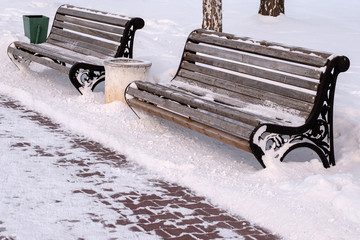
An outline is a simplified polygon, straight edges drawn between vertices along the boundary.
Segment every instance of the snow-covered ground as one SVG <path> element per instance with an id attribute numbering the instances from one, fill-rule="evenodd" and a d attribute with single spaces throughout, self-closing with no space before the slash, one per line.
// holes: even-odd
<path id="1" fill-rule="evenodd" d="M 139 121 L 129 108 L 120 102 L 104 104 L 104 86 L 99 86 L 95 93 L 80 96 L 65 75 L 44 67 L 33 65 L 33 71 L 20 72 L 7 57 L 6 48 L 14 40 L 29 41 L 23 35 L 22 14 L 40 14 L 49 16 L 51 22 L 57 9 L 63 2 L 48 0 L 27 1 L 23 0 L 1 1 L 0 18 L 0 77 L 0 93 L 21 101 L 24 105 L 49 117 L 75 133 L 83 135 L 125 154 L 129 160 L 139 164 L 155 175 L 189 187 L 223 208 L 240 215 L 281 235 L 286 239 L 359 239 L 360 233 L 360 85 L 360 49 L 358 45 L 360 41 L 359 17 L 360 2 L 356 0 L 339 1 L 331 0 L 303 0 L 285 1 L 286 15 L 275 18 L 257 16 L 259 2 L 252 0 L 223 0 L 224 31 L 247 36 L 346 55 L 351 61 L 351 69 L 339 76 L 335 100 L 335 144 L 337 166 L 325 170 L 319 161 L 309 151 L 293 153 L 287 163 L 270 163 L 268 168 L 262 169 L 253 156 L 240 150 L 154 117 L 144 114 Z M 65 3 L 145 18 L 146 26 L 136 33 L 134 58 L 152 61 L 150 82 L 167 82 L 175 74 L 185 40 L 190 31 L 201 26 L 202 10 L 200 0 L 137 0 L 101 1 L 69 0 Z M 8 152 L 1 152 L 4 157 Z M 5 126 L 1 125 L 1 133 Z"/>

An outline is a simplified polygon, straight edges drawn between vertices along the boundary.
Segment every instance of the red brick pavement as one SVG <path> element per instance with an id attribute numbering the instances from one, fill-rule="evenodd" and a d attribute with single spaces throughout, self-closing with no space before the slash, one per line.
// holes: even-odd
<path id="1" fill-rule="evenodd" d="M 113 222 L 105 221 L 100 213 L 88 213 L 92 222 L 103 224 L 104 228 L 115 231 L 117 225 L 126 226 L 131 231 L 144 233 L 164 239 L 183 239 L 187 240 L 198 239 L 247 239 L 267 240 L 280 239 L 280 237 L 271 233 L 267 230 L 253 224 L 239 216 L 230 213 L 210 203 L 208 199 L 196 194 L 188 188 L 160 179 L 147 179 L 148 188 L 153 188 L 154 192 L 135 189 L 128 191 L 118 192 L 108 187 L 101 187 L 102 183 L 93 179 L 103 179 L 106 183 L 104 174 L 90 166 L 105 163 L 117 168 L 124 168 L 133 169 L 135 175 L 140 167 L 129 161 L 122 155 L 98 143 L 73 134 L 65 130 L 49 119 L 33 111 L 27 109 L 17 102 L 0 96 L 0 104 L 8 108 L 26 113 L 24 117 L 57 134 L 63 134 L 72 144 L 74 148 L 83 148 L 90 157 L 78 159 L 66 158 L 66 151 L 57 151 L 58 159 L 56 165 L 65 167 L 70 165 L 78 167 L 77 177 L 84 178 L 99 185 L 91 188 L 86 187 L 75 190 L 72 194 L 80 194 L 100 202 L 107 208 L 117 213 L 117 220 Z M 32 146 L 40 156 L 54 156 L 45 150 L 36 146 Z M 19 141 L 11 147 L 20 148 L 31 147 L 31 143 Z M 7 230 L 2 226 L 3 222 L 0 220 L 0 240 L 10 240 L 12 239 L 1 234 Z"/>

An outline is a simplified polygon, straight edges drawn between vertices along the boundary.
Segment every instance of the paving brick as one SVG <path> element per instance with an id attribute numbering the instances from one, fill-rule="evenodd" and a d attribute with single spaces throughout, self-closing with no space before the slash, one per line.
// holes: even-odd
<path id="1" fill-rule="evenodd" d="M 95 191 L 91 189 L 81 189 L 81 191 L 87 194 L 94 195 L 92 194 L 96 194 L 96 191 Z"/>
<path id="2" fill-rule="evenodd" d="M 215 224 L 216 228 L 231 229 L 233 229 L 233 227 L 225 222 L 219 222 Z"/>
<path id="3" fill-rule="evenodd" d="M 121 193 L 118 193 L 111 195 L 112 196 L 110 197 L 115 199 L 123 196 L 125 194 Z"/>
<path id="4" fill-rule="evenodd" d="M 184 194 L 186 195 L 181 196 L 183 200 L 187 201 L 188 202 L 202 202 L 206 200 L 204 197 L 200 197 L 188 194 Z"/>
<path id="5" fill-rule="evenodd" d="M 199 224 L 205 222 L 201 219 L 196 217 L 194 217 L 190 219 L 184 219 L 180 221 L 182 222 L 178 222 L 177 225 L 192 225 Z"/>
<path id="6" fill-rule="evenodd" d="M 212 207 L 209 206 L 208 208 L 205 208 L 201 209 L 207 212 L 211 215 L 216 215 L 216 216 L 224 214 L 225 214 L 227 213 L 223 210 L 218 208 Z"/>
<path id="7" fill-rule="evenodd" d="M 104 204 L 110 206 L 112 204 L 110 202 L 106 201 L 100 201 Z"/>
<path id="8" fill-rule="evenodd" d="M 193 213 L 194 216 L 203 217 L 207 216 L 211 216 L 212 215 L 207 212 L 201 209 L 195 209 Z"/>
<path id="9" fill-rule="evenodd" d="M 142 207 L 140 208 L 131 209 L 135 215 L 142 215 L 153 216 L 154 214 L 153 212 L 145 208 Z"/>
<path id="10" fill-rule="evenodd" d="M 152 215 L 149 219 L 150 222 L 154 222 L 160 220 L 175 220 L 179 218 L 175 215 L 171 213 L 167 212 L 164 213 L 160 214 Z"/>
<path id="11" fill-rule="evenodd" d="M 171 235 L 161 229 L 156 229 L 155 232 L 156 234 L 164 239 L 168 239 L 172 237 Z"/>
<path id="12" fill-rule="evenodd" d="M 139 199 L 139 201 L 149 201 L 158 200 L 162 200 L 162 197 L 154 194 L 149 194 L 151 195 L 141 195 Z"/>
<path id="13" fill-rule="evenodd" d="M 199 240 L 193 236 L 189 234 L 184 234 L 178 237 L 166 238 L 166 240 Z"/>
<path id="14" fill-rule="evenodd" d="M 254 234 L 252 235 L 245 235 L 245 239 L 248 240 L 277 240 L 280 239 L 272 235 L 266 234 L 268 235 L 258 235 Z"/>
<path id="15" fill-rule="evenodd" d="M 185 191 L 181 190 L 178 190 L 174 191 L 169 191 L 168 195 L 174 197 L 182 197 L 187 194 Z"/>
<path id="16" fill-rule="evenodd" d="M 222 239 L 222 235 L 221 237 L 217 232 L 212 232 L 214 233 L 197 234 L 192 234 L 197 238 L 203 240 L 218 239 Z"/>
<path id="17" fill-rule="evenodd" d="M 190 204 L 179 205 L 182 207 L 190 209 L 202 209 L 212 207 L 208 204 L 204 203 L 188 203 Z"/>
<path id="18" fill-rule="evenodd" d="M 202 233 L 204 232 L 200 229 L 196 227 L 192 226 L 189 226 L 185 228 L 164 228 L 163 230 L 173 236 L 177 236 L 175 237 L 181 236 L 181 235 L 186 233 L 190 234 L 197 233 Z"/>
<path id="19" fill-rule="evenodd" d="M 164 228 L 169 227 L 163 223 L 165 222 L 163 221 L 159 221 L 161 222 L 153 223 L 145 224 L 139 223 L 138 226 L 144 229 L 144 230 L 148 232 L 155 231 L 155 230 L 159 229 L 163 230 Z"/>
<path id="20" fill-rule="evenodd" d="M 138 217 L 138 222 L 137 223 L 145 224 L 149 224 L 150 222 L 150 221 L 142 216 L 143 217 Z"/>
<path id="21" fill-rule="evenodd" d="M 130 222 L 127 218 L 120 218 L 122 219 L 118 219 L 116 222 L 117 225 L 125 225 L 123 226 L 131 224 L 131 220 Z"/>
<path id="22" fill-rule="evenodd" d="M 242 229 L 246 228 L 250 228 L 252 227 L 252 223 L 251 225 L 248 221 L 242 220 L 244 221 L 239 221 L 233 220 L 231 221 L 227 221 L 227 225 L 228 224 L 234 227 L 235 228 Z"/>
<path id="23" fill-rule="evenodd" d="M 237 220 L 232 217 L 227 215 L 220 214 L 222 215 L 211 215 L 213 214 L 205 216 L 203 218 L 204 221 L 213 222 L 229 222 L 229 225 L 234 219 L 235 221 Z M 241 224 L 241 222 L 235 222 Z M 204 210 L 205 211 L 207 212 L 208 211 Z"/>
<path id="24" fill-rule="evenodd" d="M 134 232 L 142 232 L 142 230 L 137 226 L 132 226 L 128 229 Z"/>
<path id="25" fill-rule="evenodd" d="M 139 204 L 135 204 L 135 206 L 136 208 L 149 207 L 149 208 L 154 207 L 158 207 L 159 205 L 153 201 L 147 200 L 148 201 L 144 201 L 137 203 Z"/>
<path id="26" fill-rule="evenodd" d="M 175 212 L 171 212 L 179 218 L 185 218 L 184 214 L 180 212 L 174 211 Z M 174 207 L 175 206 L 170 206 L 173 208 L 180 208 L 178 206 Z"/>
<path id="27" fill-rule="evenodd" d="M 216 225 L 215 224 L 213 225 L 209 225 L 212 224 L 208 222 L 204 222 L 200 224 L 196 224 L 194 225 L 195 227 L 201 229 L 199 230 L 203 230 L 201 231 L 205 233 L 210 233 L 216 231 L 217 229 Z"/>

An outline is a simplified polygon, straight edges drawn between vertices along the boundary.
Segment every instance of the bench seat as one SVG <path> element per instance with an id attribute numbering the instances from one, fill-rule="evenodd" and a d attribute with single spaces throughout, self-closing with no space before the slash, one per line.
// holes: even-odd
<path id="1" fill-rule="evenodd" d="M 77 52 L 73 50 L 66 48 L 61 47 L 47 43 L 38 44 L 34 44 L 16 41 L 12 44 L 14 44 L 15 48 L 11 48 L 10 52 L 14 54 L 25 54 L 20 51 L 30 52 L 28 58 L 32 59 L 32 60 L 41 64 L 44 61 L 51 59 L 55 64 L 55 60 L 66 64 L 61 66 L 56 65 L 59 69 L 61 71 L 68 74 L 70 70 L 71 66 L 79 62 L 81 62 L 98 65 L 103 65 L 103 61 L 110 56 L 102 55 L 98 54 L 96 58 L 94 55 L 89 55 L 90 53 L 86 54 L 83 52 Z M 38 55 L 45 56 L 49 59 L 39 58 L 36 56 L 31 56 L 33 52 Z"/>
<path id="2" fill-rule="evenodd" d="M 282 161 L 289 152 L 296 148 L 307 147 L 315 151 L 326 168 L 335 164 L 333 149 L 332 122 L 334 92 L 337 75 L 349 68 L 349 60 L 343 56 L 275 43 L 237 36 L 230 34 L 197 29 L 192 32 L 187 39 L 178 71 L 172 81 L 168 85 L 139 81 L 135 81 L 128 86 L 126 92 L 127 101 L 130 107 L 140 109 L 237 147 L 253 153 L 261 165 L 265 167 L 266 159 L 273 158 Z"/>

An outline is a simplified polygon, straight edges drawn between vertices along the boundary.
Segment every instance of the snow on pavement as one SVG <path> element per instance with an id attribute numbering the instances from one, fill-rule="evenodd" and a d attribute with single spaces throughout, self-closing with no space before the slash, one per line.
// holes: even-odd
<path id="1" fill-rule="evenodd" d="M 80 189 L 90 189 L 97 184 L 104 188 L 110 188 L 116 191 L 126 191 L 134 186 L 144 189 L 141 173 L 138 178 L 126 169 L 115 167 L 116 162 L 111 163 L 92 158 L 90 153 L 78 146 L 73 142 L 75 138 L 70 138 L 67 133 L 57 129 L 55 125 L 43 126 L 31 119 L 38 117 L 34 112 L 23 109 L 19 106 L 15 109 L 4 107 L 4 101 L 8 101 L 2 98 L 0 121 L 2 130 L 0 139 L 1 153 L 7 152 L 0 156 L 1 168 L 0 167 L 1 197 L 0 205 L 1 213 L 0 220 L 7 233 L 15 239 L 79 239 L 85 236 L 88 239 L 101 239 L 115 237 L 118 233 L 113 233 L 101 225 L 116 220 L 110 209 L 104 208 L 91 199 L 72 193 Z M 118 226 L 118 230 L 124 238 L 141 238 L 141 234 L 129 231 L 126 227 Z M 87 170 L 100 174 L 98 178 L 94 179 L 82 178 L 81 174 L 89 174 L 89 172 L 81 173 L 81 164 L 88 166 Z M 103 216 L 103 222 L 98 223 L 91 221 L 92 213 L 96 216 Z"/>
<path id="2" fill-rule="evenodd" d="M 265 238 L 269 240 L 279 238 L 239 217 L 229 214 L 213 205 L 204 197 L 196 196 L 191 190 L 169 182 L 164 181 L 149 173 L 136 164 L 127 161 L 125 157 L 93 141 L 72 134 L 62 129 L 61 126 L 33 111 L 26 109 L 17 102 L 0 95 L 0 127 L 5 130 L 0 135 L 0 150 L 8 154 L 0 156 L 0 180 L 1 184 L 0 203 L 0 239 L 147 239 L 171 239 L 176 238 L 189 239 L 228 239 Z"/>

